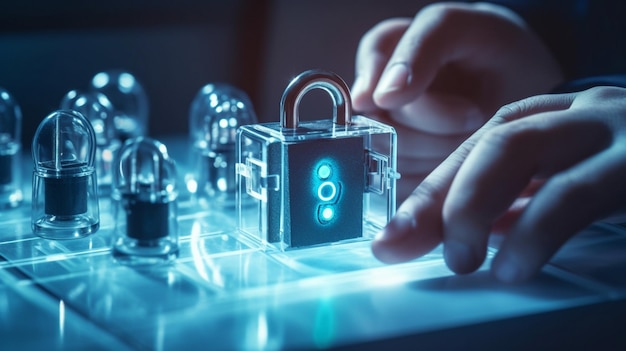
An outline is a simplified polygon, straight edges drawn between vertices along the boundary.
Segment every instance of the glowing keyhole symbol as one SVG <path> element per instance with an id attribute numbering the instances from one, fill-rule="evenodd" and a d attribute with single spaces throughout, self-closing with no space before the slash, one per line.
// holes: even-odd
<path id="1" fill-rule="evenodd" d="M 332 167 L 328 164 L 325 163 L 317 168 L 316 174 L 319 179 L 324 180 L 319 186 L 317 190 L 317 195 L 320 200 L 324 202 L 332 202 L 338 194 L 338 190 L 336 184 L 328 180 L 332 174 Z M 321 223 L 329 223 L 335 216 L 335 212 L 332 205 L 325 205 L 320 208 L 318 213 L 319 219 Z"/>

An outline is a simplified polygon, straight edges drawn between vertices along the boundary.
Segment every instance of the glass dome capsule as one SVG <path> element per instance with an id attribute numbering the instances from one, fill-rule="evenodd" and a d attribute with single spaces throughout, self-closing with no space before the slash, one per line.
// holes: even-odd
<path id="1" fill-rule="evenodd" d="M 236 134 L 238 126 L 257 123 L 257 118 L 249 98 L 243 91 L 226 84 L 206 84 L 196 95 L 191 105 L 189 118 L 191 149 L 191 175 L 186 178 L 186 184 L 189 192 L 196 195 L 201 203 L 210 203 L 222 206 L 234 206 L 236 193 L 235 176 L 236 150 Z"/>
<path id="2" fill-rule="evenodd" d="M 16 207 L 22 202 L 23 198 L 21 175 L 20 169 L 21 141 L 21 135 L 22 115 L 18 104 L 8 91 L 0 87 L 0 208 L 9 208 Z"/>
<path id="3" fill-rule="evenodd" d="M 95 165 L 96 138 L 94 130 L 88 120 L 81 113 L 71 110 L 58 110 L 49 115 L 40 123 L 33 138 L 32 153 L 34 163 L 32 197 L 32 229 L 35 235 L 50 239 L 67 239 L 87 236 L 97 231 L 99 227 L 99 211 Z"/>
<path id="4" fill-rule="evenodd" d="M 115 160 L 115 171 L 113 175 L 113 191 L 115 226 L 115 238 L 112 255 L 120 262 L 131 264 L 149 264 L 173 260 L 178 255 L 177 209 L 176 168 L 174 162 L 169 156 L 165 145 L 151 138 L 137 137 L 126 141 Z"/>
<path id="5" fill-rule="evenodd" d="M 117 134 L 122 141 L 133 137 L 145 135 L 148 126 L 149 106 L 148 97 L 141 83 L 129 72 L 121 70 L 110 70 L 100 72 L 94 75 L 90 83 L 90 90 L 104 94 L 110 102 L 113 108 L 114 118 L 114 123 Z"/>

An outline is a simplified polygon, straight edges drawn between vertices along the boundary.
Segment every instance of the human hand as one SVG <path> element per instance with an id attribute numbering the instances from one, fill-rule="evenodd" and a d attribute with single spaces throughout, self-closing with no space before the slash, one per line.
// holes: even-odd
<path id="1" fill-rule="evenodd" d="M 395 126 L 398 134 L 398 169 L 402 175 L 398 185 L 398 197 L 402 199 L 430 172 L 464 140 L 487 121 L 500 106 L 528 96 L 546 93 L 562 80 L 560 69 L 548 50 L 527 26 L 521 18 L 506 8 L 490 4 L 437 3 L 424 8 L 413 18 L 386 20 L 373 28 L 361 39 L 356 58 L 356 79 L 352 89 L 353 107 L 358 111 L 369 116 L 374 116 Z"/>
<path id="2" fill-rule="evenodd" d="M 473 272 L 484 262 L 489 235 L 496 225 L 505 235 L 490 268 L 497 278 L 506 282 L 518 282 L 532 277 L 570 237 L 591 223 L 626 209 L 626 186 L 623 181 L 626 177 L 626 88 L 596 87 L 580 93 L 535 96 L 503 107 L 480 129 L 467 140 L 424 180 L 399 208 L 396 215 L 373 242 L 373 253 L 381 260 L 389 263 L 405 261 L 424 254 L 443 242 L 445 260 L 450 269 L 458 273 Z M 529 201 L 518 201 L 530 193 Z"/>

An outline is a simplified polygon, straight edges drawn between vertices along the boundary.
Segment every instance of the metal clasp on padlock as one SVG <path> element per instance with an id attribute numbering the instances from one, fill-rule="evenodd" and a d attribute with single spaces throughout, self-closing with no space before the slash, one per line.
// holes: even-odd
<path id="1" fill-rule="evenodd" d="M 311 90 L 319 88 L 330 94 L 334 104 L 333 119 L 334 124 L 349 126 L 351 124 L 352 108 L 348 85 L 337 75 L 331 72 L 319 70 L 309 70 L 301 74 L 290 82 L 282 96 L 280 104 L 280 120 L 282 128 L 294 129 L 298 127 L 299 123 L 299 105 L 302 98 L 305 94 Z"/>

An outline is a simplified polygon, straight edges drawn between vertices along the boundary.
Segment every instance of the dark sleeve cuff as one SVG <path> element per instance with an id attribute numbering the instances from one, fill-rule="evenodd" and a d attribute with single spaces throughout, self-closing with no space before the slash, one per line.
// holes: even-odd
<path id="1" fill-rule="evenodd" d="M 552 92 L 555 93 L 564 93 L 577 92 L 589 89 L 596 86 L 609 86 L 622 87 L 626 88 L 626 74 L 624 75 L 612 75 L 600 76 L 588 77 L 574 80 L 566 82 L 556 87 Z"/>

